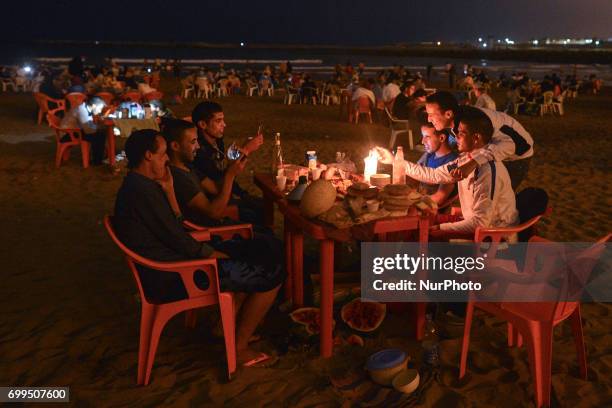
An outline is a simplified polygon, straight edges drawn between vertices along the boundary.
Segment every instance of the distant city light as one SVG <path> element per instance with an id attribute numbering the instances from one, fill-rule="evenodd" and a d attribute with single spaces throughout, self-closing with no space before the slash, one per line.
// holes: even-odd
<path id="1" fill-rule="evenodd" d="M 586 39 L 585 42 L 586 44 L 590 44 L 594 41 L 591 39 Z"/>
<path id="2" fill-rule="evenodd" d="M 595 44 L 597 47 L 600 43 L 600 41 L 598 40 L 597 41 L 596 39 Z"/>
<path id="3" fill-rule="evenodd" d="M 31 67 L 26 65 L 25 67 L 24 65 L 24 70 L 26 73 L 30 73 L 32 70 L 32 68 Z"/>
<path id="4" fill-rule="evenodd" d="M 484 47 L 486 48 L 487 47 L 487 43 L 484 43 L 483 46 Z"/>
<path id="5" fill-rule="evenodd" d="M 482 42 L 482 38 L 480 36 L 478 39 L 478 42 Z"/>
<path id="6" fill-rule="evenodd" d="M 245 43 L 244 42 L 240 42 L 240 46 L 243 47 L 245 46 Z"/>
<path id="7" fill-rule="evenodd" d="M 437 45 L 440 46 L 441 44 L 441 42 L 439 41 L 437 41 Z"/>
<path id="8" fill-rule="evenodd" d="M 537 40 L 533 40 L 533 45 L 538 45 L 539 41 Z"/>

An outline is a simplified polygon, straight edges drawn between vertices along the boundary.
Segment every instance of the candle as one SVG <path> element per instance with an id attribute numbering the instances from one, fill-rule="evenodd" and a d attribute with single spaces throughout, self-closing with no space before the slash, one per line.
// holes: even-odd
<path id="1" fill-rule="evenodd" d="M 364 175 L 365 182 L 370 183 L 370 176 L 377 173 L 378 154 L 375 149 L 369 150 L 369 155 L 364 160 L 365 164 Z"/>

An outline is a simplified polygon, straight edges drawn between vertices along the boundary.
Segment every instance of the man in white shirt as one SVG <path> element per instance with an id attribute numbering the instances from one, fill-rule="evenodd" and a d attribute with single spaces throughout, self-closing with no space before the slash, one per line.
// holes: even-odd
<path id="1" fill-rule="evenodd" d="M 495 102 L 491 97 L 491 96 L 487 94 L 485 89 L 482 84 L 477 84 L 474 88 L 474 92 L 477 99 L 474 106 L 479 108 L 483 108 L 491 110 L 496 112 L 496 106 Z"/>
<path id="2" fill-rule="evenodd" d="M 368 84 L 365 80 L 357 88 L 353 90 L 352 95 L 352 102 L 355 103 L 362 97 L 367 97 L 373 106 L 376 102 L 376 100 L 373 91 L 369 89 Z"/>
<path id="3" fill-rule="evenodd" d="M 81 129 L 83 135 L 83 139 L 91 143 L 92 165 L 101 165 L 104 155 L 105 144 L 107 135 L 105 126 L 100 123 L 97 119 L 102 112 L 105 105 L 104 101 L 100 98 L 94 96 L 79 105 L 74 107 L 66 113 L 59 126 L 64 129 Z"/>
<path id="4" fill-rule="evenodd" d="M 383 89 L 383 100 L 386 105 L 390 104 L 401 92 L 401 90 L 398 84 L 397 85 L 397 80 L 394 79 L 386 85 Z"/>
<path id="5" fill-rule="evenodd" d="M 462 214 L 461 219 L 445 215 L 438 215 L 439 225 L 433 226 L 430 235 L 433 240 L 445 240 L 455 238 L 473 239 L 476 228 L 505 227 L 516 225 L 519 221 L 514 192 L 511 186 L 510 178 L 506 169 L 501 161 L 492 160 L 476 167 L 472 172 L 458 182 L 458 191 Z M 467 106 L 460 109 L 458 120 L 457 145 L 460 155 L 459 159 L 434 169 L 406 161 L 406 174 L 419 181 L 435 184 L 448 184 L 457 182 L 455 175 L 457 166 L 470 158 L 471 153 L 483 148 L 491 142 L 493 134 L 493 126 L 487 115 L 477 108 Z M 387 150 L 379 148 L 383 163 L 390 163 L 393 157 Z"/>
<path id="6" fill-rule="evenodd" d="M 518 187 L 527 174 L 531 158 L 534 153 L 533 146 L 534 142 L 531 136 L 518 121 L 504 113 L 482 108 L 478 108 L 488 116 L 493 125 L 494 132 L 490 143 L 483 149 L 473 152 L 470 159 L 460 167 L 461 173 L 465 177 L 473 171 L 477 166 L 491 160 L 503 161 L 510 175 L 513 189 Z M 448 92 L 441 91 L 427 97 L 426 102 L 426 109 L 428 116 L 428 121 L 432 122 L 437 130 L 445 130 L 451 133 L 455 133 L 457 124 L 456 116 L 459 106 L 454 96 Z"/>

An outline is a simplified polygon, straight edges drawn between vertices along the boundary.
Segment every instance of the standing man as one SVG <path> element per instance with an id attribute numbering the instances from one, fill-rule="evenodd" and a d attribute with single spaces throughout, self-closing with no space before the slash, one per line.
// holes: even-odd
<path id="1" fill-rule="evenodd" d="M 207 177 L 219 185 L 223 178 L 228 165 L 225 156 L 224 131 L 226 126 L 224 113 L 222 107 L 216 102 L 206 101 L 197 105 L 192 112 L 192 121 L 197 129 L 199 147 L 194 162 L 194 168 L 199 174 L 200 179 Z M 232 197 L 238 206 L 240 220 L 249 223 L 263 225 L 263 204 L 260 198 L 252 196 L 234 181 L 232 185 Z M 240 149 L 243 155 L 248 156 L 257 150 L 263 143 L 263 135 L 259 134 L 245 144 Z"/>
<path id="2" fill-rule="evenodd" d="M 531 136 L 518 121 L 504 113 L 480 108 L 489 118 L 493 126 L 493 134 L 489 143 L 485 146 L 470 153 L 467 162 L 460 167 L 461 173 L 464 177 L 473 172 L 476 167 L 492 160 L 503 161 L 509 172 L 512 182 L 512 187 L 515 191 L 527 174 L 531 159 L 534 153 L 533 146 L 534 142 Z M 450 92 L 440 91 L 427 97 L 426 102 L 426 110 L 428 117 L 428 121 L 432 123 L 438 131 L 444 131 L 454 136 L 456 132 L 458 124 L 456 117 L 459 107 L 456 99 Z"/>

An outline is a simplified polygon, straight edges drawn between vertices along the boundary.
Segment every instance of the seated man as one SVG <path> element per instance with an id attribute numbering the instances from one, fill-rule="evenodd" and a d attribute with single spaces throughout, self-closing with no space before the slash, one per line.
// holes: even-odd
<path id="1" fill-rule="evenodd" d="M 194 168 L 201 180 L 206 177 L 219 185 L 222 181 L 227 168 L 227 162 L 225 158 L 224 130 L 226 126 L 224 113 L 220 104 L 214 102 L 206 101 L 197 105 L 192 112 L 192 122 L 197 128 L 199 148 L 194 161 Z M 252 196 L 234 181 L 232 187 L 232 197 L 238 206 L 241 221 L 254 224 L 263 225 L 263 204 L 261 199 Z M 246 143 L 240 150 L 247 156 L 257 150 L 263 143 L 263 135 L 258 135 Z"/>
<path id="2" fill-rule="evenodd" d="M 496 112 L 496 105 L 494 100 L 488 94 L 485 89 L 484 84 L 475 84 L 474 93 L 477 99 L 474 106 L 479 108 L 483 108 L 491 110 Z"/>
<path id="3" fill-rule="evenodd" d="M 457 159 L 458 155 L 453 151 L 449 143 L 448 136 L 446 133 L 436 131 L 434 126 L 429 122 L 424 121 L 421 126 L 422 142 L 425 148 L 425 152 L 417 162 L 417 164 L 430 168 L 437 168 Z M 421 183 L 421 192 L 429 194 L 433 201 L 440 205 L 446 201 L 455 191 L 455 184 L 435 184 Z"/>
<path id="4" fill-rule="evenodd" d="M 81 129 L 83 135 L 83 139 L 91 143 L 92 165 L 101 165 L 104 157 L 105 145 L 107 134 L 105 126 L 100 123 L 99 117 L 105 105 L 104 101 L 100 98 L 94 96 L 77 106 L 72 107 L 63 118 L 59 127 L 66 129 Z"/>
<path id="5" fill-rule="evenodd" d="M 518 221 L 518 213 L 516 207 L 515 196 L 510 184 L 510 180 L 507 170 L 500 161 L 490 161 L 480 165 L 466 177 L 458 181 L 459 200 L 462 212 L 462 220 L 452 220 L 450 216 L 438 215 L 440 224 L 433 226 L 429 236 L 434 240 L 444 240 L 454 238 L 462 238 L 473 239 L 474 233 L 477 227 L 505 227 L 515 225 Z M 485 147 L 491 140 L 493 133 L 493 126 L 486 114 L 477 108 L 469 107 L 462 107 L 458 114 L 457 146 L 461 156 L 453 162 L 434 169 L 423 166 L 406 161 L 406 174 L 417 180 L 434 184 L 454 184 L 457 180 L 457 166 L 463 160 L 468 159 L 471 152 Z M 392 163 L 392 155 L 385 149 L 378 148 L 383 163 Z"/>
<path id="6" fill-rule="evenodd" d="M 171 120 L 166 122 L 163 128 L 163 135 L 167 144 L 167 151 L 170 161 L 170 167 L 174 181 L 175 192 L 179 206 L 186 219 L 202 226 L 211 226 L 223 224 L 222 219 L 231 197 L 232 187 L 236 176 L 244 170 L 247 160 L 246 155 L 230 164 L 225 172 L 220 184 L 220 188 L 211 180 L 206 177 L 199 179 L 192 167 L 196 153 L 199 148 L 196 128 L 194 124 L 181 120 Z"/>
<path id="7" fill-rule="evenodd" d="M 518 121 L 505 113 L 480 108 L 489 118 L 493 127 L 493 133 L 491 141 L 485 148 L 474 151 L 470 160 L 463 164 L 460 169 L 464 177 L 473 172 L 478 165 L 482 165 L 491 160 L 503 161 L 508 170 L 512 182 L 512 186 L 515 190 L 526 176 L 528 171 L 530 162 L 534 152 L 533 148 L 534 142 L 531 136 Z M 454 96 L 448 92 L 440 91 L 427 97 L 426 108 L 428 119 L 438 131 L 444 130 L 452 133 L 458 124 L 455 116 L 459 106 Z"/>
<path id="8" fill-rule="evenodd" d="M 236 350 L 238 362 L 242 364 L 266 357 L 248 347 L 248 341 L 272 304 L 284 279 L 284 273 L 277 258 L 266 254 L 253 261 L 252 257 L 260 252 L 262 248 L 250 247 L 250 241 L 235 242 L 207 243 L 198 242 L 182 228 L 182 214 L 175 195 L 172 175 L 167 165 L 166 142 L 156 130 L 147 129 L 132 132 L 125 145 L 129 171 L 117 194 L 113 223 L 118 237 L 126 246 L 144 257 L 158 261 L 173 261 L 202 258 L 217 258 L 220 290 L 248 294 L 235 297 L 240 304 L 235 307 L 238 312 L 236 336 Z M 178 300 L 187 296 L 186 291 L 178 275 L 138 268 L 145 293 L 158 301 L 165 302 Z"/>

